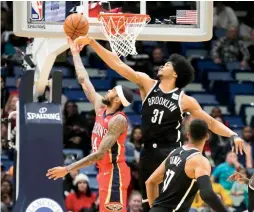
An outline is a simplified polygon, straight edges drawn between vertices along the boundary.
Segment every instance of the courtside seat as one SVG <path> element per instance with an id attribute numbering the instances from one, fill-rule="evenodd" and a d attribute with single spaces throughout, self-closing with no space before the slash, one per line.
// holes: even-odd
<path id="1" fill-rule="evenodd" d="M 127 87 L 131 89 L 138 89 L 138 86 L 136 84 L 126 80 L 118 80 L 116 83 L 116 85 L 122 85 Z"/>
<path id="2" fill-rule="evenodd" d="M 111 81 L 112 80 L 100 79 L 91 79 L 91 83 L 92 83 L 96 91 L 97 90 L 108 90 L 112 88 Z"/>
<path id="3" fill-rule="evenodd" d="M 51 72 L 51 74 L 56 71 L 61 71 L 63 75 L 63 77 L 70 77 L 74 76 L 74 72 L 73 74 L 72 72 L 68 67 L 64 66 L 53 66 Z"/>
<path id="4" fill-rule="evenodd" d="M 253 127 L 254 127 L 254 116 L 252 116 L 250 126 Z"/>
<path id="5" fill-rule="evenodd" d="M 64 89 L 64 94 L 67 96 L 68 100 L 79 101 L 88 101 L 87 98 L 84 93 L 82 89 L 81 88 L 79 89 Z"/>
<path id="6" fill-rule="evenodd" d="M 235 95 L 234 99 L 235 101 L 234 100 L 235 104 L 235 111 L 238 115 L 239 114 L 241 106 L 245 104 L 253 105 L 254 103 L 254 95 L 242 95 L 238 94 L 240 95 Z"/>
<path id="7" fill-rule="evenodd" d="M 230 127 L 237 128 L 241 128 L 245 126 L 245 125 L 241 117 L 239 116 L 224 115 L 223 117 L 225 121 L 227 121 L 229 123 Z"/>
<path id="8" fill-rule="evenodd" d="M 217 80 L 224 81 L 228 81 L 233 80 L 232 75 L 231 77 L 231 73 L 227 72 L 208 72 L 208 80 L 211 81 L 219 81 Z"/>
<path id="9" fill-rule="evenodd" d="M 82 159 L 84 157 L 83 152 L 82 150 L 76 149 L 63 149 L 64 156 L 65 155 L 74 155 L 77 160 Z"/>
<path id="10" fill-rule="evenodd" d="M 90 188 L 94 190 L 98 190 L 99 186 L 98 188 L 98 182 L 96 178 L 96 176 L 89 176 L 89 184 Z"/>
<path id="11" fill-rule="evenodd" d="M 8 87 L 16 87 L 16 78 L 14 77 L 8 77 L 6 78 L 6 82 L 5 86 Z"/>
<path id="12" fill-rule="evenodd" d="M 216 96 L 211 94 L 193 94 L 195 93 L 191 94 L 192 97 L 196 99 L 199 103 L 200 104 L 204 104 L 217 105 L 219 104 L 217 100 L 216 101 Z"/>
<path id="13" fill-rule="evenodd" d="M 78 79 L 72 78 L 64 78 L 62 82 L 62 84 L 63 88 L 76 89 L 81 89 L 81 87 L 77 80 Z"/>
<path id="14" fill-rule="evenodd" d="M 203 107 L 203 110 L 209 114 L 211 114 L 212 110 L 215 106 L 213 105 L 207 105 Z M 228 115 L 229 113 L 228 108 L 226 106 L 218 105 L 217 108 L 218 106 L 221 110 L 222 114 Z"/>
<path id="15" fill-rule="evenodd" d="M 125 107 L 123 111 L 126 113 L 135 113 L 130 105 L 129 107 Z"/>
<path id="16" fill-rule="evenodd" d="M 245 107 L 246 122 L 247 125 L 250 125 L 251 124 L 251 120 L 254 115 L 254 105 L 252 106 Z"/>
<path id="17" fill-rule="evenodd" d="M 96 175 L 98 172 L 95 165 L 91 165 L 80 169 L 80 172 L 87 175 L 91 176 L 92 175 Z"/>
<path id="18" fill-rule="evenodd" d="M 243 71 L 239 72 L 237 72 L 239 71 L 235 72 L 235 79 L 238 81 L 250 81 L 254 82 L 254 74 L 251 70 L 251 72 L 241 72 Z"/>
<path id="19" fill-rule="evenodd" d="M 208 51 L 204 49 L 187 49 L 185 53 L 185 56 L 188 58 L 198 58 L 203 59 L 207 57 L 208 57 Z"/>
<path id="20" fill-rule="evenodd" d="M 103 69 L 91 68 L 86 68 L 87 71 L 89 76 L 91 79 L 94 78 L 103 78 L 105 79 L 108 75 L 108 71 Z"/>
<path id="21" fill-rule="evenodd" d="M 115 71 L 111 69 L 109 69 L 105 72 L 107 72 L 107 77 L 108 75 L 109 79 L 125 79 Z"/>
<path id="22" fill-rule="evenodd" d="M 76 102 L 77 105 L 80 113 L 83 112 L 88 112 L 92 110 L 94 110 L 94 105 L 92 103 L 88 102 L 84 102 L 80 101 L 81 102 Z"/>
<path id="23" fill-rule="evenodd" d="M 230 100 L 231 104 L 233 104 L 234 98 L 235 95 L 240 94 L 254 94 L 254 87 L 253 83 L 245 83 L 241 84 L 235 83 L 231 83 L 229 84 Z"/>
<path id="24" fill-rule="evenodd" d="M 134 115 L 129 115 L 128 118 L 132 125 L 140 125 L 141 123 L 141 115 L 140 115 L 132 114 Z"/>
<path id="25" fill-rule="evenodd" d="M 186 92 L 204 92 L 205 91 L 202 86 L 202 84 L 198 83 L 191 83 L 187 85 L 183 90 Z"/>
<path id="26" fill-rule="evenodd" d="M 23 67 L 21 66 L 13 66 L 13 72 L 15 76 L 22 76 L 24 74 L 22 70 L 23 70 Z"/>
<path id="27" fill-rule="evenodd" d="M 241 68 L 241 63 L 238 61 L 234 61 L 232 62 L 227 62 L 226 65 L 226 69 L 231 72 L 234 70 L 250 70 L 250 68 Z"/>
<path id="28" fill-rule="evenodd" d="M 197 60 L 197 66 L 198 70 L 203 71 L 207 70 L 218 71 L 222 71 L 223 69 L 224 68 L 220 65 L 216 64 L 210 59 L 205 59 L 203 60 Z"/>

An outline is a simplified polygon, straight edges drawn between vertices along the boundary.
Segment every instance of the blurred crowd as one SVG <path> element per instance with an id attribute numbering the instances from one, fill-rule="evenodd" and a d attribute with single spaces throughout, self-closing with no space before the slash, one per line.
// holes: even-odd
<path id="1" fill-rule="evenodd" d="M 227 178 L 236 170 L 247 176 L 253 172 L 254 138 L 253 128 L 246 126 L 242 130 L 242 137 L 246 143 L 246 154 L 242 155 L 237 155 L 231 151 L 229 139 L 215 134 L 211 132 L 203 153 L 209 160 L 213 169 L 211 178 L 214 190 L 231 211 L 241 212 L 246 210 L 248 204 L 247 191 L 247 186 L 236 182 L 228 182 Z M 22 74 L 22 70 L 14 70 L 15 65 L 22 65 L 23 59 L 22 52 L 31 41 L 30 39 L 17 37 L 12 32 L 12 2 L 1 2 L 1 46 L 2 48 L 1 59 L 1 146 L 2 150 L 1 157 L 13 160 L 15 153 L 7 141 L 7 123 L 6 119 L 11 112 L 16 111 L 16 103 L 19 98 L 18 88 Z M 215 8 L 214 15 L 214 27 L 227 29 L 227 33 L 224 37 L 217 39 L 213 45 L 209 41 L 207 45 L 211 52 L 211 58 L 218 64 L 224 64 L 229 61 L 240 61 L 242 68 L 251 67 L 253 71 L 254 59 L 254 32 L 252 23 L 249 19 L 253 19 L 250 15 L 248 21 L 244 22 L 240 22 L 232 8 L 221 3 L 218 3 Z M 79 111 L 78 105 L 73 101 L 68 100 L 64 93 L 62 97 L 63 111 L 63 129 L 64 138 L 63 143 L 65 149 L 78 149 L 82 151 L 84 156 L 88 155 L 91 150 L 91 136 L 92 130 L 95 120 L 95 112 L 91 111 L 86 113 Z M 63 181 L 64 195 L 67 211 L 96 211 L 99 203 L 96 192 L 92 191 L 89 186 L 89 177 L 79 171 L 75 171 L 67 175 Z M 126 141 L 126 160 L 131 169 L 132 180 L 129 187 L 128 212 L 138 212 L 142 211 L 142 198 L 139 191 L 138 174 L 138 165 L 143 143 L 142 140 L 142 131 L 140 126 L 130 125 L 128 137 Z M 134 68 L 134 70 L 145 72 L 154 78 L 160 66 L 164 64 L 168 56 L 173 52 L 181 52 L 178 43 L 168 42 L 169 51 L 165 52 L 161 44 L 152 49 L 152 54 L 148 53 L 144 50 L 142 41 L 136 43 L 138 55 L 134 56 L 128 56 L 125 60 L 126 63 Z M 13 165 L 7 168 L 1 162 L 1 211 L 5 212 L 11 211 L 14 199 L 15 188 L 13 186 Z M 101 68 L 105 66 L 97 56 L 88 48 L 81 54 L 89 56 L 89 63 L 92 67 Z M 198 193 L 192 206 L 191 211 L 204 212 L 212 211 L 202 200 Z M 223 115 L 219 107 L 214 107 L 211 113 L 212 117 L 226 125 L 229 125 L 223 120 Z M 187 142 L 185 135 L 192 117 L 187 114 L 183 120 L 182 133 L 183 142 Z M 16 89 L 8 90 L 5 85 L 5 80 L 7 76 L 16 77 Z M 78 160 L 75 155 L 65 155 L 64 161 L 66 165 Z M 13 116 L 12 123 L 12 135 L 14 141 L 15 139 L 15 116 Z M 248 47 L 244 43 L 247 39 L 251 43 Z M 110 48 L 106 41 L 103 46 Z M 67 56 L 70 52 L 65 52 L 63 55 Z M 47 91 L 43 98 L 47 98 Z"/>

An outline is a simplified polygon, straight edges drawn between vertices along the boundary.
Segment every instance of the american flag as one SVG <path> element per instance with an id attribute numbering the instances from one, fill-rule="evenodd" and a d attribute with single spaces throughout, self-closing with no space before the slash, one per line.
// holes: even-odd
<path id="1" fill-rule="evenodd" d="M 197 24 L 197 11 L 195 10 L 177 10 L 176 17 L 176 23 L 181 24 Z"/>

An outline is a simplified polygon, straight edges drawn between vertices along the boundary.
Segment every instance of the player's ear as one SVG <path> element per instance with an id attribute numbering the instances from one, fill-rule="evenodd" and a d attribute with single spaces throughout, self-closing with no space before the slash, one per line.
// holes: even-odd
<path id="1" fill-rule="evenodd" d="M 188 132 L 187 131 L 186 136 L 187 140 L 191 139 L 190 138 L 190 133 Z"/>
<path id="2" fill-rule="evenodd" d="M 173 72 L 173 77 L 176 78 L 179 76 L 177 74 L 174 70 Z"/>
<path id="3" fill-rule="evenodd" d="M 119 97 L 117 95 L 114 100 L 116 103 L 121 103 L 121 101 Z"/>

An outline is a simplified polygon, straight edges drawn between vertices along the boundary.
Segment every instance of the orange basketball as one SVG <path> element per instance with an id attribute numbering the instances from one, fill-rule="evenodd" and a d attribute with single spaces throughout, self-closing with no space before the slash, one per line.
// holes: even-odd
<path id="1" fill-rule="evenodd" d="M 80 36 L 85 36 L 88 32 L 89 28 L 89 24 L 87 18 L 81 14 L 77 13 L 76 14 L 72 14 L 68 16 L 65 20 L 64 24 L 64 28 L 65 34 L 71 38 L 73 40 Z"/>

